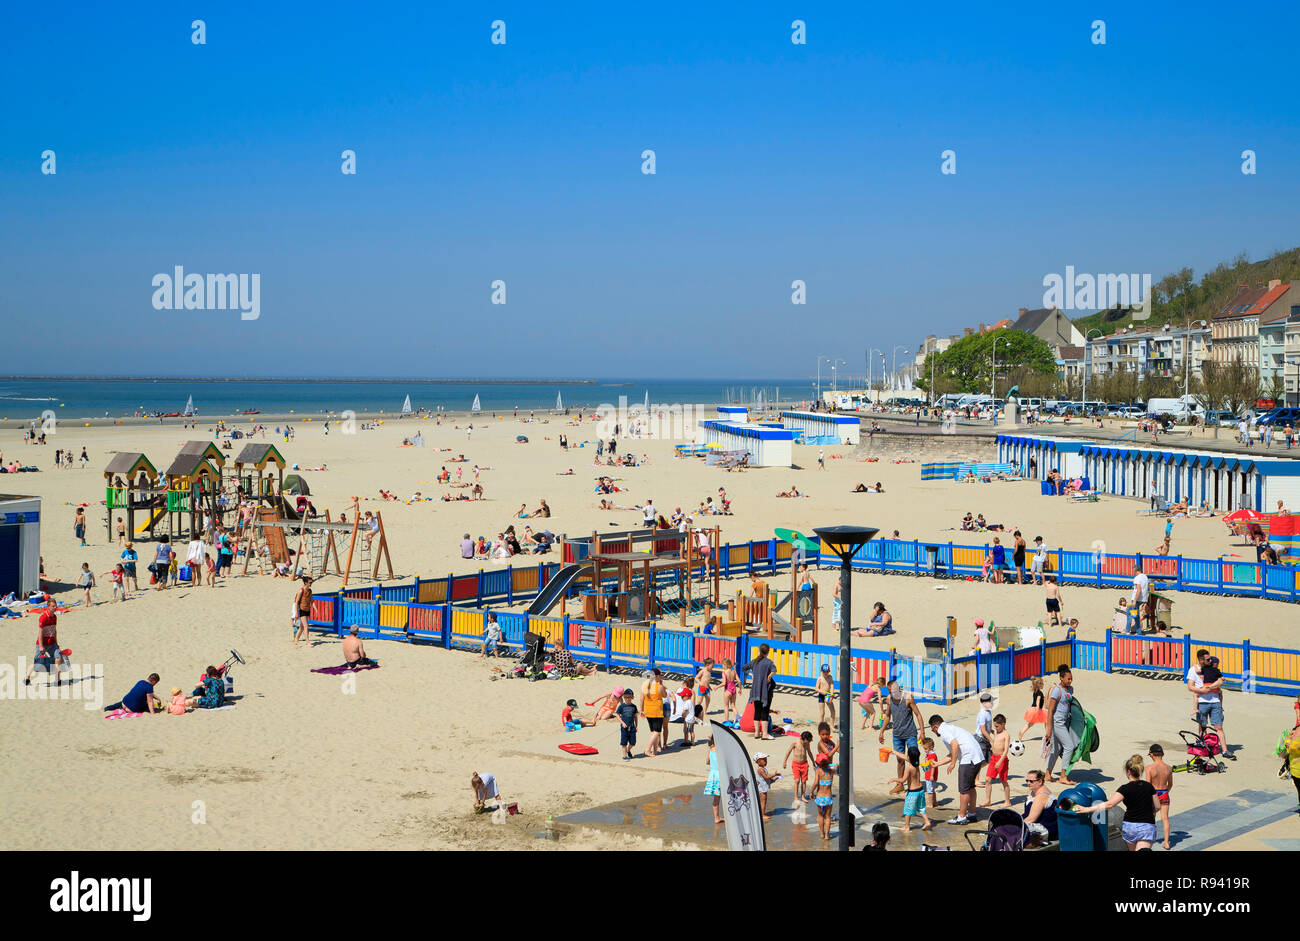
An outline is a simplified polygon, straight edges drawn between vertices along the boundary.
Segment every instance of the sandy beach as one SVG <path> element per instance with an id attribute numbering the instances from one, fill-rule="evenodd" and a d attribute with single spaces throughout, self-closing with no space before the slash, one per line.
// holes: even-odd
<path id="1" fill-rule="evenodd" d="M 79 700 L 3 699 L 0 841 L 14 849 L 158 849 L 595 848 L 656 845 L 589 830 L 573 830 L 556 843 L 538 839 L 547 818 L 672 787 L 699 796 L 706 774 L 706 748 L 621 763 L 615 730 L 603 726 L 590 735 L 602 754 L 585 762 L 560 753 L 560 711 L 568 697 L 585 703 L 615 684 L 603 673 L 585 680 L 534 684 L 492 681 L 490 665 L 466 653 L 374 640 L 366 648 L 383 668 L 346 678 L 308 672 L 342 662 L 338 641 L 318 639 L 310 649 L 293 648 L 287 615 L 294 584 L 267 576 L 237 575 L 217 585 L 142 592 L 123 603 L 112 603 L 106 576 L 120 552 L 103 525 L 104 466 L 115 451 L 143 451 L 162 470 L 187 440 L 212 437 L 207 431 L 144 424 L 61 428 L 46 447 L 26 446 L 18 430 L 0 430 L 3 457 L 41 466 L 41 473 L 5 476 L 0 490 L 43 497 L 42 551 L 48 579 L 69 586 L 84 560 L 99 577 L 98 605 L 74 607 L 59 619 L 59 637 L 75 663 L 95 665 L 107 704 L 152 671 L 161 674 L 158 692 L 193 687 L 205 665 L 223 662 L 232 646 L 248 661 L 234 670 L 238 707 L 222 712 L 107 721 Z M 919 463 L 890 463 L 901 443 L 826 449 L 826 471 L 817 470 L 817 448 L 796 447 L 797 468 L 729 473 L 673 456 L 673 441 L 619 441 L 649 461 L 637 468 L 593 468 L 595 423 L 477 418 L 470 436 L 464 421 L 389 420 L 377 430 L 326 436 L 319 422 L 297 421 L 294 441 L 275 441 L 289 462 L 326 471 L 304 471 L 317 508 L 381 510 L 398 579 L 466 572 L 491 565 L 460 559 L 462 534 L 491 538 L 544 498 L 555 513 L 545 527 L 574 536 L 634 527 L 638 511 L 600 512 L 593 478 L 610 473 L 629 489 L 618 502 L 690 511 L 724 485 L 735 515 L 717 518 L 724 543 L 770 537 L 774 528 L 860 523 L 908 538 L 980 545 L 992 537 L 956 531 L 967 510 L 1063 547 L 1154 553 L 1165 522 L 1140 516 L 1141 502 L 1117 498 L 1079 506 L 1040 496 L 1037 483 L 921 483 Z M 920 654 L 922 636 L 943 633 L 946 615 L 958 617 L 963 642 L 976 615 L 1004 624 L 1033 624 L 1044 617 L 1041 588 L 856 574 L 854 623 L 864 622 L 872 600 L 883 600 L 894 615 L 900 653 Z M 1111 780 L 1128 754 L 1156 740 L 1173 749 L 1191 698 L 1179 683 L 1079 672 L 1080 695 L 1108 731 L 1098 762 Z M 1286 698 L 1233 695 L 1228 736 L 1243 752 L 1230 774 L 1182 783 L 1184 808 L 1248 787 L 1283 792 L 1270 747 L 1293 713 Z M 1297 609 L 1285 603 L 1176 594 L 1173 623 L 1196 638 L 1294 647 Z M 1198 557 L 1255 554 L 1228 536 L 1220 519 L 1176 520 L 1172 551 Z M 447 459 L 463 452 L 466 482 L 479 464 L 485 500 L 459 503 L 381 501 L 381 487 L 406 499 L 446 492 L 434 479 Z M 1065 615 L 1079 618 L 1082 638 L 1102 638 L 1119 591 L 1064 587 Z M 521 813 L 500 827 L 472 814 L 468 778 L 473 770 L 494 772 Z M 3 621 L 3 662 L 24 673 L 34 646 L 35 617 Z M 815 699 L 781 693 L 775 705 L 787 715 L 816 719 Z M 87 469 L 49 470 L 56 446 L 90 453 Z M 87 505 L 89 546 L 81 549 L 71 531 L 75 503 Z M 1027 686 L 1010 689 L 1006 709 L 1016 723 L 1029 701 Z M 864 748 L 859 789 L 884 767 Z M 828 600 L 835 575 L 827 568 L 814 575 Z M 853 494 L 853 485 L 880 481 L 884 494 Z M 964 702 L 945 711 L 965 721 L 976 707 Z M 935 441 L 915 443 L 916 457 L 934 458 Z M 829 602 L 823 604 L 823 644 L 829 641 Z M 808 498 L 776 499 L 793 484 Z M 724 598 L 746 584 L 738 579 L 723 584 Z M 401 447 L 418 429 L 426 446 Z M 316 587 L 333 591 L 339 580 L 329 575 Z M 143 582 L 150 543 L 140 543 Z M 1300 826 L 1288 820 L 1284 836 L 1300 836 Z M 788 782 L 781 783 L 778 800 L 789 804 Z M 39 782 L 39 808 L 26 797 Z M 1246 835 L 1223 845 L 1256 845 Z"/>

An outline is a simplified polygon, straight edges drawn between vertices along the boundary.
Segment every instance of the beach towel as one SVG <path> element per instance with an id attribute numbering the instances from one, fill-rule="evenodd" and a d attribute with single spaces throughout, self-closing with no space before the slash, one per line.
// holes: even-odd
<path id="1" fill-rule="evenodd" d="M 1095 717 L 1082 708 L 1076 699 L 1071 702 L 1070 726 L 1072 730 L 1078 738 L 1078 742 L 1069 759 L 1069 764 L 1064 770 L 1067 775 L 1079 761 L 1091 763 L 1091 753 L 1099 748 L 1100 742 Z"/>
<path id="2" fill-rule="evenodd" d="M 228 703 L 219 707 L 209 708 L 196 708 L 192 711 L 195 713 L 203 713 L 228 710 L 236 708 L 236 703 Z"/>
<path id="3" fill-rule="evenodd" d="M 103 717 L 106 719 L 130 718 L 144 715 L 144 713 L 133 713 L 121 707 L 110 712 Z"/>
<path id="4" fill-rule="evenodd" d="M 379 668 L 379 662 L 373 661 L 369 664 L 353 668 L 347 665 L 341 665 L 324 668 L 314 668 L 310 672 L 331 675 L 338 675 L 366 670 Z"/>
<path id="5" fill-rule="evenodd" d="M 598 750 L 593 747 L 577 743 L 566 743 L 558 745 L 559 749 L 575 755 L 591 755 L 598 754 Z"/>

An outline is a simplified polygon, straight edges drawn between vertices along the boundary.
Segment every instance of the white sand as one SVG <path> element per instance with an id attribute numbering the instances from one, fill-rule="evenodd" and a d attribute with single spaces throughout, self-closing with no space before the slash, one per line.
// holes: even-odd
<path id="1" fill-rule="evenodd" d="M 337 641 L 324 639 L 310 650 L 292 648 L 287 616 L 293 585 L 251 574 L 211 588 L 182 588 L 72 611 L 60 618 L 60 640 L 78 663 L 101 664 L 109 702 L 153 670 L 162 676 L 159 691 L 193 687 L 203 667 L 237 647 L 249 662 L 233 672 L 241 703 L 229 712 L 107 721 L 75 701 L 3 701 L 0 837 L 9 848 L 401 848 L 619 846 L 624 843 L 586 832 L 555 845 L 534 838 L 547 816 L 679 785 L 697 794 L 703 782 L 703 752 L 657 760 L 580 762 L 561 753 L 537 757 L 537 743 L 555 740 L 564 699 L 590 700 L 613 684 L 607 677 L 562 683 L 491 682 L 488 667 L 469 654 L 373 640 L 367 649 L 384 667 L 352 678 L 314 675 L 308 669 L 342 662 Z M 1164 523 L 1137 517 L 1141 504 L 1116 498 L 1081 506 L 1039 496 L 1037 483 L 919 483 L 920 466 L 828 460 L 825 473 L 815 470 L 815 448 L 795 450 L 808 469 L 728 473 L 671 457 L 671 442 L 637 442 L 652 463 L 635 469 L 594 469 L 591 448 L 562 452 L 552 439 L 563 430 L 574 444 L 595 428 L 501 420 L 477 427 L 473 435 L 431 422 L 393 421 L 379 431 L 324 437 L 318 423 L 299 422 L 297 441 L 279 445 L 291 463 L 331 466 L 327 472 L 306 472 L 316 506 L 338 513 L 359 493 L 363 509 L 382 509 L 396 571 L 401 579 L 477 569 L 458 557 L 461 534 L 496 536 L 524 502 L 532 509 L 544 496 L 556 514 L 545 526 L 571 535 L 634 526 L 640 513 L 599 513 L 592 478 L 615 473 L 633 489 L 618 501 L 690 509 L 726 485 L 736 514 L 719 520 L 726 541 L 770 536 L 773 528 L 861 522 L 909 538 L 978 541 L 951 531 L 966 509 L 1044 537 L 1050 546 L 1153 552 Z M 61 425 L 56 445 L 27 448 L 16 431 L 0 432 L 4 454 L 48 468 L 40 474 L 5 477 L 0 489 L 43 496 L 43 552 L 49 577 L 69 584 L 83 559 L 103 574 L 116 562 L 119 550 L 104 537 L 102 469 L 112 450 L 143 450 L 162 470 L 194 432 L 149 426 L 70 429 Z M 856 623 L 879 597 L 895 614 L 900 652 L 919 653 L 921 636 L 942 633 L 944 615 L 958 615 L 964 634 L 977 614 L 1004 624 L 1035 623 L 1042 613 L 1041 590 L 887 576 L 855 577 Z M 1102 763 L 1116 767 L 1135 746 L 1189 711 L 1181 685 L 1080 673 L 1080 694 L 1110 723 Z M 1282 603 L 1179 595 L 1173 621 L 1197 637 L 1295 646 L 1296 608 Z M 448 455 L 448 447 L 483 465 L 483 503 L 382 503 L 377 491 L 443 493 L 433 478 Z M 469 773 L 492 770 L 523 813 L 502 827 L 470 814 Z M 1237 551 L 1219 519 L 1177 521 L 1173 549 L 1200 558 Z M 1083 637 L 1101 637 L 1117 592 L 1065 587 L 1066 613 L 1081 618 Z M 1261 724 L 1250 733 L 1263 786 L 1272 786 L 1272 761 L 1259 756 L 1291 714 L 1286 699 L 1254 696 Z M 37 624 L 29 617 L 3 623 L 5 664 L 31 657 Z M 87 470 L 48 471 L 54 446 L 87 445 L 93 461 Z M 73 502 L 88 502 L 90 547 L 80 549 L 72 535 Z M 1152 700 L 1168 721 L 1126 717 L 1134 697 Z M 783 695 L 776 705 L 806 718 L 816 716 L 815 700 Z M 854 482 L 884 482 L 885 495 L 849 493 Z M 419 427 L 429 446 L 401 449 L 399 440 Z M 1016 722 L 1028 701 L 1027 686 L 1010 692 Z M 617 755 L 617 737 L 602 729 L 602 759 Z M 813 495 L 808 500 L 773 499 L 792 484 Z M 139 543 L 143 581 L 151 544 Z M 817 580 L 828 593 L 834 574 L 824 569 Z M 102 574 L 99 597 L 111 597 Z M 1154 739 L 1172 743 L 1172 728 Z"/>

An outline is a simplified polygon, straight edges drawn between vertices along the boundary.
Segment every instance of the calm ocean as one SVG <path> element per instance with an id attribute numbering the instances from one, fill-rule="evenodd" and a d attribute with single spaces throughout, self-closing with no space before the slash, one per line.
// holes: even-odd
<path id="1" fill-rule="evenodd" d="M 252 408 L 266 414 L 317 414 L 347 410 L 358 412 L 400 412 L 408 394 L 413 407 L 468 412 L 477 394 L 483 410 L 552 409 L 559 394 L 566 408 L 594 408 L 605 403 L 617 406 L 619 396 L 626 396 L 630 405 L 643 403 L 648 391 L 651 403 L 711 405 L 732 402 L 752 404 L 761 391 L 765 402 L 772 403 L 779 393 L 784 401 L 812 399 L 815 385 L 807 380 L 718 380 L 708 381 L 648 379 L 561 384 L 547 382 L 502 384 L 485 381 L 413 381 L 187 380 L 135 378 L 129 379 L 0 379 L 0 419 L 37 419 L 45 409 L 54 410 L 60 418 L 117 418 L 143 414 L 182 412 L 191 396 L 198 415 L 229 415 Z"/>

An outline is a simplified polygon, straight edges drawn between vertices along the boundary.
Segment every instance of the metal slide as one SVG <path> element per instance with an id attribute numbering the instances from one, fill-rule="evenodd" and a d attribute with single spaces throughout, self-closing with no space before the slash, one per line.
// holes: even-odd
<path id="1" fill-rule="evenodd" d="M 582 562 L 565 566 L 558 570 L 528 609 L 527 614 L 537 616 L 544 616 L 557 604 L 578 577 L 590 570 L 590 563 Z"/>

